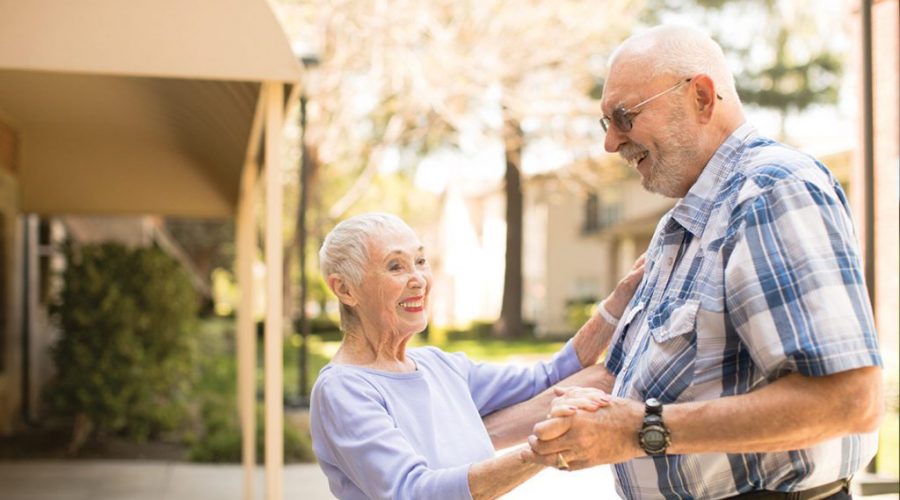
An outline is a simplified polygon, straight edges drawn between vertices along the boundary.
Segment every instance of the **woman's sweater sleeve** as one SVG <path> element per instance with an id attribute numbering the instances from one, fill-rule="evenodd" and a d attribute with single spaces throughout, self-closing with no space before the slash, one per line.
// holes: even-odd
<path id="1" fill-rule="evenodd" d="M 531 365 L 484 363 L 474 363 L 462 353 L 448 354 L 445 359 L 454 365 L 454 369 L 465 376 L 473 399 L 479 412 L 483 416 L 511 405 L 533 398 L 549 387 L 583 368 L 570 339 L 551 360 L 538 362 Z"/>

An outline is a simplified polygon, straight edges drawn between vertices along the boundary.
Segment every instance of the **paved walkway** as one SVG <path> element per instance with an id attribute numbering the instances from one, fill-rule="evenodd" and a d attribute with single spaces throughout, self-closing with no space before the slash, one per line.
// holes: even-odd
<path id="1" fill-rule="evenodd" d="M 18 461 L 14 462 L 0 462 L 0 499 L 7 500 L 240 500 L 242 472 L 238 465 L 206 465 L 183 462 L 139 461 Z M 548 499 L 585 500 L 606 500 L 617 499 L 609 467 L 599 467 L 594 469 L 567 473 L 548 468 L 504 499 L 511 500 L 541 500 Z M 284 474 L 284 500 L 320 500 L 331 499 L 326 480 L 317 465 L 287 465 Z M 256 474 L 256 499 L 263 499 L 263 468 L 258 468 Z M 877 497 L 855 497 L 870 500 L 898 500 L 897 494 Z"/>
<path id="2" fill-rule="evenodd" d="M 238 465 L 209 465 L 180 462 L 140 461 L 30 461 L 0 462 L 0 500 L 201 500 L 205 499 L 226 500 L 240 500 L 242 472 Z M 544 471 L 506 498 L 512 500 L 520 500 L 564 498 L 568 500 L 616 498 L 608 468 L 599 468 L 593 471 L 565 473 L 550 469 Z M 332 500 L 326 480 L 317 465 L 286 465 L 284 476 L 284 500 Z M 256 499 L 263 499 L 263 468 L 258 468 L 256 475 Z"/>

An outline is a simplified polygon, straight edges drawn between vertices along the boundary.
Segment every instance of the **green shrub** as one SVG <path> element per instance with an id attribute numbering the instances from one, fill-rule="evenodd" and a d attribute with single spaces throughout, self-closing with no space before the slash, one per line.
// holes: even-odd
<path id="1" fill-rule="evenodd" d="M 460 329 L 447 329 L 444 334 L 445 340 L 451 342 L 469 340 L 484 340 L 495 339 L 494 326 L 496 321 L 480 320 L 474 320 L 466 328 Z M 536 339 L 536 323 L 532 321 L 523 320 L 521 334 L 515 337 L 517 339 Z M 433 340 L 428 338 L 429 342 Z"/>
<path id="2" fill-rule="evenodd" d="M 187 415 L 187 400 L 192 381 L 192 366 L 195 349 L 194 335 L 197 299 L 188 277 L 176 260 L 156 248 L 129 249 L 119 244 L 106 243 L 79 246 L 64 245 L 63 250 L 67 264 L 63 277 L 63 288 L 51 311 L 61 331 L 61 337 L 52 350 L 57 376 L 48 386 L 46 397 L 51 407 L 61 413 L 75 416 L 76 427 L 70 449 L 75 452 L 93 431 L 119 434 L 141 441 L 177 427 Z"/>
<path id="3" fill-rule="evenodd" d="M 216 463 L 231 462 L 241 462 L 242 439 L 238 420 L 233 409 L 224 413 L 232 416 L 226 425 L 219 426 L 211 425 L 207 427 L 208 431 L 205 437 L 192 445 L 189 454 L 190 460 L 197 462 L 211 462 Z M 285 463 L 300 462 L 314 462 L 315 458 L 312 449 L 311 439 L 307 428 L 294 428 L 286 422 L 283 429 L 284 457 Z M 264 429 L 264 415 L 261 407 L 257 407 L 256 421 L 256 453 L 257 463 L 263 463 L 265 442 Z"/>
<path id="4" fill-rule="evenodd" d="M 573 332 L 577 330 L 593 315 L 596 301 L 595 297 L 586 297 L 582 298 L 568 300 L 566 304 L 566 322 Z"/>
<path id="5" fill-rule="evenodd" d="M 340 326 L 337 322 L 326 315 L 320 315 L 315 317 L 307 318 L 308 326 L 309 327 L 308 332 L 312 334 L 333 333 L 337 331 L 339 335 Z M 295 318 L 292 323 L 293 331 L 299 333 L 301 330 L 299 318 Z"/>

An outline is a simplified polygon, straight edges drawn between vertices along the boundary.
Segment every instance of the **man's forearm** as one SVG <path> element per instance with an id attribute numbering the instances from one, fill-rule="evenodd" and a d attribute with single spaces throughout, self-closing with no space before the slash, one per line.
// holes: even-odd
<path id="1" fill-rule="evenodd" d="M 803 449 L 843 435 L 871 432 L 877 428 L 883 411 L 883 400 L 880 367 L 867 367 L 821 377 L 807 377 L 796 374 L 786 376 L 765 387 L 746 394 L 704 401 L 666 405 L 663 410 L 663 419 L 670 431 L 671 443 L 667 450 L 668 454 L 731 453 L 751 453 Z M 613 399 L 609 405 L 594 412 L 579 411 L 572 416 L 549 419 L 535 426 L 534 435 L 529 441 L 531 449 L 520 454 L 523 459 L 553 466 L 556 453 L 565 451 L 567 460 L 578 468 L 626 461 L 643 455 L 637 437 L 644 411 L 642 402 L 625 399 Z M 555 405 L 566 405 L 564 398 Z"/>
<path id="2" fill-rule="evenodd" d="M 505 448 L 523 442 L 532 431 L 534 424 L 546 418 L 552 401 L 555 396 L 552 386 L 532 399 L 497 411 L 483 419 L 495 449 Z M 610 392 L 616 379 L 603 365 L 599 364 L 587 367 L 559 382 L 558 386 L 570 386 L 593 387 Z"/>
<path id="3" fill-rule="evenodd" d="M 761 389 L 747 394 L 715 400 L 672 405 L 665 408 L 663 417 L 671 431 L 671 444 L 667 453 L 677 454 L 715 452 L 747 453 L 801 449 L 842 435 L 869 432 L 876 430 L 883 411 L 881 371 L 878 367 L 867 367 L 822 377 L 807 377 L 796 374 L 786 376 Z"/>

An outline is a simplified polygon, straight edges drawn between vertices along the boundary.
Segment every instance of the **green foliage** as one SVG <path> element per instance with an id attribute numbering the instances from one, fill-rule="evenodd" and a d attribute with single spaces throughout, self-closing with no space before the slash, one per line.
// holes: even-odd
<path id="1" fill-rule="evenodd" d="M 189 453 L 190 460 L 197 462 L 232 463 L 241 461 L 242 440 L 239 424 L 232 407 L 224 410 L 222 414 L 232 416 L 224 422 L 211 428 L 204 438 L 193 444 Z M 283 430 L 284 458 L 286 463 L 303 462 L 314 462 L 315 458 L 312 449 L 311 439 L 307 428 L 296 428 L 286 423 Z M 263 463 L 265 442 L 264 429 L 264 416 L 262 406 L 258 406 L 256 418 L 256 455 L 257 463 Z M 208 423 L 222 419 L 208 415 L 209 419 Z"/>
<path id="2" fill-rule="evenodd" d="M 220 268 L 232 271 L 235 255 L 235 229 L 233 220 L 229 219 L 217 220 L 167 218 L 165 222 L 166 229 L 169 233 L 187 253 L 197 270 L 207 280 L 213 269 Z"/>
<path id="3" fill-rule="evenodd" d="M 781 57 L 771 66 L 746 74 L 745 84 L 738 83 L 738 90 L 744 102 L 756 104 L 762 107 L 783 110 L 794 110 L 801 111 L 816 103 L 836 103 L 842 65 L 841 61 L 832 53 L 823 53 L 803 62 L 793 62 Z"/>
<path id="4" fill-rule="evenodd" d="M 186 274 L 175 260 L 156 248 L 129 249 L 119 244 L 107 243 L 80 246 L 65 245 L 63 250 L 67 263 L 62 291 L 51 311 L 61 330 L 61 338 L 51 351 L 58 375 L 47 388 L 47 402 L 60 413 L 86 417 L 90 427 L 101 433 L 118 433 L 137 440 L 145 440 L 177 427 L 186 417 L 187 394 L 191 386 L 197 297 Z"/>
<path id="5" fill-rule="evenodd" d="M 653 24 L 665 21 L 667 14 L 688 15 L 701 25 L 713 27 L 713 35 L 722 46 L 725 53 L 737 61 L 741 67 L 735 76 L 738 93 L 744 103 L 777 111 L 784 115 L 790 112 L 802 111 L 815 104 L 833 104 L 837 102 L 845 55 L 839 44 L 832 43 L 832 38 L 821 34 L 834 27 L 824 24 L 818 4 L 809 0 L 800 1 L 756 0 L 649 0 L 643 21 Z M 752 38 L 742 40 L 740 33 L 752 33 Z"/>
<path id="6" fill-rule="evenodd" d="M 573 332 L 578 330 L 593 314 L 596 306 L 597 299 L 593 297 L 586 297 L 567 301 L 566 310 L 566 322 Z"/>
<path id="7" fill-rule="evenodd" d="M 492 338 L 482 339 L 466 338 L 468 339 L 449 340 L 437 346 L 448 352 L 464 352 L 471 358 L 478 361 L 509 362 L 514 359 L 522 360 L 524 359 L 531 360 L 548 359 L 564 345 L 564 341 L 557 339 L 500 339 Z M 410 346 L 424 345 L 425 342 L 414 338 Z"/>
<path id="8" fill-rule="evenodd" d="M 446 330 L 444 338 L 448 341 L 469 340 L 486 340 L 494 338 L 494 321 L 472 321 L 466 328 L 460 329 L 450 329 Z M 527 341 L 535 339 L 535 333 L 536 323 L 523 320 L 522 327 L 522 332 L 514 337 Z"/>
<path id="9" fill-rule="evenodd" d="M 334 332 L 339 332 L 340 328 L 338 322 L 337 322 L 326 315 L 320 315 L 316 317 L 307 318 L 309 333 L 318 334 Z M 294 332 L 299 332 L 301 331 L 299 318 L 295 318 L 293 325 Z"/>
<path id="10" fill-rule="evenodd" d="M 202 322 L 200 338 L 204 348 L 198 358 L 198 379 L 194 399 L 196 415 L 196 433 L 190 441 L 189 459 L 198 462 L 240 462 L 242 445 L 239 419 L 237 414 L 236 385 L 236 360 L 234 348 L 234 321 L 229 319 L 213 319 Z M 284 457 L 287 462 L 309 462 L 314 461 L 308 429 L 305 423 L 293 425 L 286 421 L 284 431 Z M 263 407 L 257 405 L 256 454 L 258 460 L 262 460 L 264 449 Z M 290 366 L 291 357 L 287 354 L 295 352 L 285 345 L 285 365 Z M 328 360 L 323 360 L 311 363 L 317 371 Z M 285 381 L 289 382 L 287 367 Z M 293 368 L 296 374 L 296 361 Z"/>

